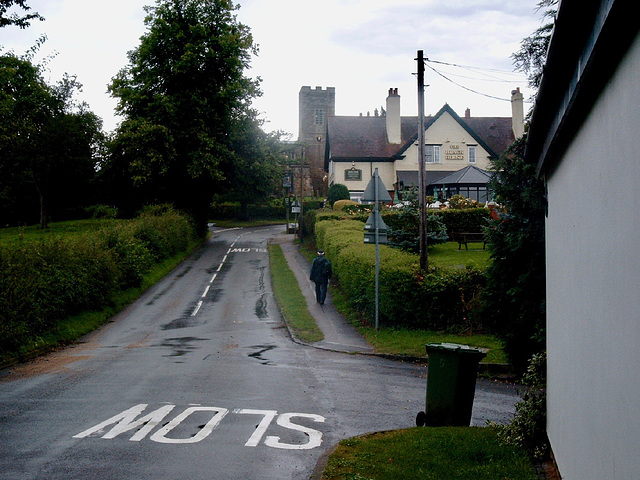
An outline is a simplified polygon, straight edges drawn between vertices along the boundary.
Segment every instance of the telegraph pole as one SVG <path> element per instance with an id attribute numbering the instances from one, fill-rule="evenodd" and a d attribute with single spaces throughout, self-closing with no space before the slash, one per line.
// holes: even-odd
<path id="1" fill-rule="evenodd" d="M 424 111 L 424 78 L 425 66 L 424 62 L 423 51 L 419 49 L 417 58 L 418 94 L 418 115 L 419 119 L 418 144 L 419 189 L 419 206 L 420 228 L 420 267 L 423 271 L 427 271 L 428 267 L 427 238 L 427 222 L 426 199 L 425 168 L 425 140 L 424 136 L 425 132 Z"/>

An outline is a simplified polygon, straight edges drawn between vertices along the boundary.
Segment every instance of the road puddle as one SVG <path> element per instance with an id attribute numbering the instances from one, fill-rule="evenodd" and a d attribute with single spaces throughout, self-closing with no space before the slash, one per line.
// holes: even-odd
<path id="1" fill-rule="evenodd" d="M 259 349 L 254 352 L 249 354 L 248 356 L 257 360 L 263 365 L 276 365 L 276 363 L 264 357 L 264 354 L 278 347 L 274 345 L 258 345 L 249 347 L 248 348 L 254 349 Z"/>

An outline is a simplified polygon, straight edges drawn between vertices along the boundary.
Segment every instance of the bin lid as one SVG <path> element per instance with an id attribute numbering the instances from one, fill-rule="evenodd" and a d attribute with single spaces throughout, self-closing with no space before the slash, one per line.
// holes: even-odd
<path id="1" fill-rule="evenodd" d="M 480 354 L 484 356 L 486 355 L 486 350 L 466 345 L 451 343 L 430 343 L 432 344 L 426 344 L 427 353 L 430 350 L 437 350 L 453 352 L 461 354 Z"/>

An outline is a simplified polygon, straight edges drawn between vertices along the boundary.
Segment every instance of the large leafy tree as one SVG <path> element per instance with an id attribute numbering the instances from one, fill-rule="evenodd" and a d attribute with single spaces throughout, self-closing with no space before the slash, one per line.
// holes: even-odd
<path id="1" fill-rule="evenodd" d="M 229 0 L 157 0 L 155 6 L 146 8 L 147 32 L 142 36 L 140 45 L 128 54 L 129 64 L 114 77 L 109 88 L 111 94 L 119 99 L 118 111 L 124 117 L 112 144 L 113 157 L 107 169 L 126 172 L 126 178 L 121 178 L 135 194 L 138 202 L 166 201 L 190 212 L 203 229 L 212 194 L 223 189 L 230 172 L 230 160 L 233 156 L 234 128 L 244 128 L 244 118 L 249 114 L 252 99 L 259 94 L 258 81 L 250 79 L 243 74 L 256 50 L 248 28 L 238 22 L 234 13 L 237 7 Z"/>
<path id="2" fill-rule="evenodd" d="M 59 217 L 68 213 L 70 209 L 79 207 L 89 202 L 90 188 L 95 172 L 95 151 L 101 140 L 101 120 L 84 105 L 74 104 L 73 95 L 81 86 L 73 77 L 65 76 L 57 85 L 51 86 L 44 81 L 39 67 L 32 64 L 29 59 L 7 54 L 0 57 L 0 223 L 30 223 L 38 218 L 42 228 L 46 228 L 49 217 L 52 213 Z"/>
<path id="3" fill-rule="evenodd" d="M 223 192 L 218 197 L 225 200 L 239 202 L 241 207 L 241 214 L 244 218 L 248 218 L 248 205 L 262 202 L 271 195 L 278 194 L 281 187 L 282 159 L 280 144 L 282 133 L 278 132 L 266 133 L 261 127 L 261 122 L 254 112 L 249 112 L 242 118 L 238 119 L 234 128 L 230 133 L 231 147 L 231 152 L 225 161 L 224 170 L 226 171 Z"/>

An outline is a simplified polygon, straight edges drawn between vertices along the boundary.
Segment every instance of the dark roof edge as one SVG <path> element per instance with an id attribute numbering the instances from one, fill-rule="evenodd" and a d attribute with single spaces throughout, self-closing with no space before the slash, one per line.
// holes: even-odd
<path id="1" fill-rule="evenodd" d="M 432 117 L 425 123 L 425 131 L 439 119 L 445 112 L 449 113 L 460 126 L 477 141 L 480 146 L 488 152 L 491 158 L 498 158 L 496 152 L 483 141 L 468 124 L 467 125 L 447 103 Z M 418 141 L 418 132 L 405 144 L 402 149 L 398 151 L 397 156 L 401 155 L 414 143 Z"/>
<path id="2" fill-rule="evenodd" d="M 538 164 L 538 173 L 550 172 L 583 122 L 640 30 L 640 22 L 628 22 L 635 17 L 636 3 L 623 0 L 600 0 L 593 2 L 561 2 L 549 47 L 544 72 L 534 108 L 525 151 L 525 158 Z"/>
<path id="3" fill-rule="evenodd" d="M 393 162 L 396 160 L 395 156 L 393 157 L 331 157 L 332 162 L 340 163 L 349 162 L 376 163 Z"/>

